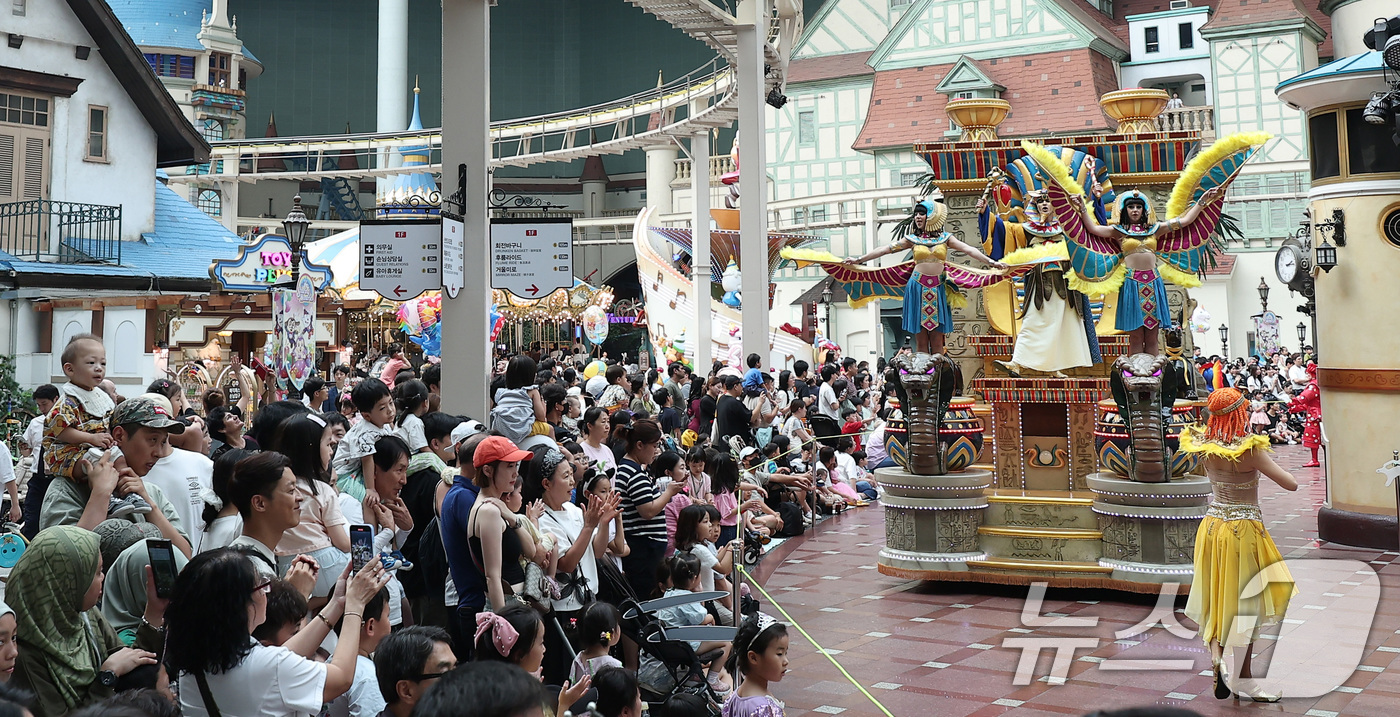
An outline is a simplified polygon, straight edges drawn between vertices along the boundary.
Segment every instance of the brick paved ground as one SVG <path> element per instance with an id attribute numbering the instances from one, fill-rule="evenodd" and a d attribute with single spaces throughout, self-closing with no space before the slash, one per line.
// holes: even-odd
<path id="1" fill-rule="evenodd" d="M 1214 700 L 1208 653 L 1198 640 L 1174 637 L 1160 626 L 1118 643 L 1111 633 L 1134 625 L 1148 614 L 1156 597 L 1095 590 L 1051 590 L 1041 610 L 1071 616 L 1098 616 L 1097 628 L 1022 628 L 1020 618 L 1026 587 L 915 582 L 882 575 L 875 570 L 876 556 L 884 540 L 883 512 L 878 505 L 851 511 L 822 523 L 814 535 L 786 542 L 763 561 L 756 573 L 760 581 L 803 627 L 896 716 L 1078 715 L 1101 709 L 1157 704 L 1188 708 L 1204 715 L 1235 714 L 1244 709 L 1322 717 L 1400 714 L 1400 666 L 1389 668 L 1400 649 L 1400 601 L 1385 600 L 1400 583 L 1398 554 L 1318 543 L 1315 512 L 1322 502 L 1324 487 L 1320 469 L 1301 469 L 1308 453 L 1300 446 L 1284 446 L 1275 457 L 1300 480 L 1297 493 L 1283 491 L 1267 481 L 1260 487 L 1266 524 L 1286 558 L 1350 559 L 1368 563 L 1379 574 L 1383 601 L 1370 629 L 1360 669 L 1338 690 L 1318 698 L 1286 699 L 1276 705 Z M 812 713 L 875 717 L 881 714 L 812 644 L 793 631 L 790 673 L 774 692 L 787 703 L 789 717 Z M 1100 636 L 1099 648 L 1076 650 L 1065 685 L 1047 684 L 1051 656 L 1042 653 L 1030 685 L 1012 684 L 1020 651 L 1001 647 L 1003 639 L 1031 635 Z M 1195 659 L 1190 671 L 1114 672 L 1099 669 L 1099 663 L 1120 653 L 1128 657 Z M 1266 660 L 1274 643 L 1261 639 L 1256 651 Z"/>

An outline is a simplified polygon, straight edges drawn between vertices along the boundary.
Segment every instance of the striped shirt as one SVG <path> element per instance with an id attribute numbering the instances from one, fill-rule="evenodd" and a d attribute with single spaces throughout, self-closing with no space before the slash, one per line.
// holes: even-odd
<path id="1" fill-rule="evenodd" d="M 667 540 L 666 524 L 664 512 L 659 512 L 653 518 L 643 518 L 638 510 L 638 506 L 649 503 L 660 497 L 661 493 L 654 479 L 641 465 L 625 457 L 619 462 L 614 479 L 615 488 L 620 493 L 624 528 L 628 537 L 644 537 L 663 542 Z"/>

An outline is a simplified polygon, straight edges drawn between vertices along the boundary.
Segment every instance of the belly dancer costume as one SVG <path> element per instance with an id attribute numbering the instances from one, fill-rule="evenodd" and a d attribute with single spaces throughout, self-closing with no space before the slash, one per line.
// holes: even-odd
<path id="1" fill-rule="evenodd" d="M 1213 469 L 1207 463 L 1207 474 L 1212 484 L 1213 498 L 1205 517 L 1201 521 L 1195 541 L 1193 581 L 1185 613 L 1201 627 L 1199 635 L 1207 647 L 1213 642 L 1225 647 L 1245 647 L 1256 640 L 1262 628 L 1281 621 L 1296 587 L 1275 543 L 1264 526 L 1258 496 L 1259 472 L 1255 470 Z M 1254 450 L 1268 450 L 1269 437 L 1249 434 L 1248 400 L 1236 389 L 1219 389 L 1210 395 L 1210 415 L 1205 426 L 1189 426 L 1181 433 L 1180 450 L 1235 461 Z"/>
<path id="2" fill-rule="evenodd" d="M 925 274 L 914 269 L 905 285 L 902 324 L 905 331 L 916 334 L 923 331 L 949 333 L 953 332 L 953 319 L 947 291 L 941 275 Z M 915 233 L 905 237 L 912 245 L 914 266 L 931 262 L 945 262 L 947 257 L 947 240 L 951 237 L 947 232 L 939 231 L 933 234 Z"/>

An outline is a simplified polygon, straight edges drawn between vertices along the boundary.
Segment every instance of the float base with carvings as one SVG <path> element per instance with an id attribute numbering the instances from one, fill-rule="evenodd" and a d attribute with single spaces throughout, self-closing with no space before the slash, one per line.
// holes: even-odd
<path id="1" fill-rule="evenodd" d="M 1129 480 L 1122 461 L 1104 463 L 1100 453 L 1118 438 L 1110 425 L 1115 419 L 1107 378 L 978 378 L 969 387 L 985 400 L 970 411 L 988 424 L 978 461 L 965 470 L 938 476 L 918 476 L 896 468 L 877 469 L 885 512 L 887 544 L 880 554 L 878 569 L 885 574 L 916 579 L 1016 584 L 1047 582 L 1056 587 L 1092 587 L 1155 594 L 1163 583 L 1178 583 L 1183 592 L 1192 580 L 1195 532 L 1212 496 L 1208 479 L 1193 474 L 1183 462 L 1174 465 L 1168 483 L 1146 483 Z M 1199 404 L 1179 402 L 1171 424 L 1195 419 Z"/>

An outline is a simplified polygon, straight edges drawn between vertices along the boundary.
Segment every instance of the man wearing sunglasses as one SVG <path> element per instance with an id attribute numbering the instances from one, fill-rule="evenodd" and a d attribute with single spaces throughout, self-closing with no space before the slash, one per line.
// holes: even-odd
<path id="1" fill-rule="evenodd" d="M 447 632 L 441 628 L 421 625 L 407 628 L 383 638 L 374 654 L 375 669 L 380 691 L 387 706 L 380 717 L 409 717 L 420 699 L 439 678 L 456 667 L 457 662 Z"/>

